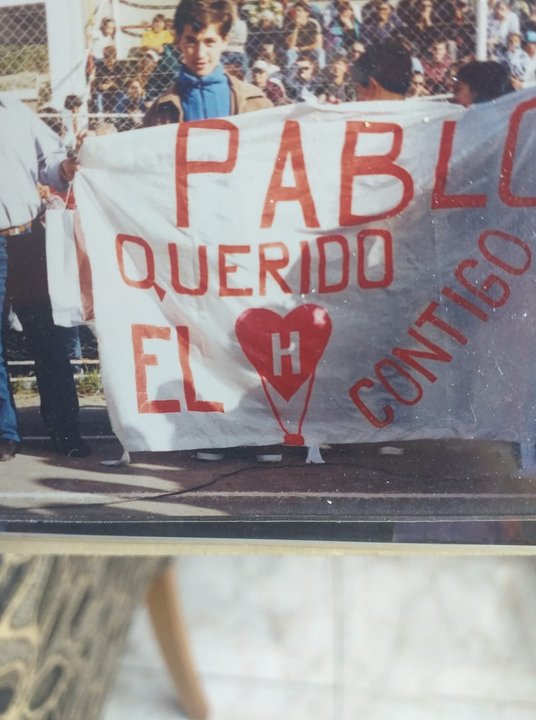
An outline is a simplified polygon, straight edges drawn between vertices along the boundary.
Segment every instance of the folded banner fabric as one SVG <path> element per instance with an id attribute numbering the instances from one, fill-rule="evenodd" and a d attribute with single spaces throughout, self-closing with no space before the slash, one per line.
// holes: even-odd
<path id="1" fill-rule="evenodd" d="M 93 299 L 91 283 L 91 273 L 77 210 L 54 208 L 46 210 L 46 247 L 48 288 L 51 298 L 53 316 L 55 324 L 65 327 L 73 327 L 86 324 L 91 325 L 93 320 Z"/>
<path id="2" fill-rule="evenodd" d="M 355 103 L 337 106 L 288 106 L 224 119 L 169 125 L 86 140 L 74 189 L 92 269 L 95 314 L 105 390 L 115 431 L 129 450 L 164 450 L 277 443 L 312 444 L 455 437 L 518 440 L 534 437 L 536 337 L 535 249 L 536 215 L 536 91 L 528 90 L 471 108 L 426 101 Z"/>

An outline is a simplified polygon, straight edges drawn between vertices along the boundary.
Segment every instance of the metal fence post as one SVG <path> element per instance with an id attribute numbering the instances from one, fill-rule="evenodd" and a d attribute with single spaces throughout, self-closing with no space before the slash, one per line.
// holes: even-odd
<path id="1" fill-rule="evenodd" d="M 114 20 L 116 26 L 115 45 L 117 52 L 117 57 L 123 59 L 123 42 L 121 26 L 120 19 L 120 11 L 119 4 L 118 0 L 112 0 L 112 16 Z"/>
<path id="2" fill-rule="evenodd" d="M 476 42 L 476 59 L 482 61 L 487 60 L 487 32 L 488 10 L 488 4 L 487 0 L 477 0 L 477 5 L 476 9 L 477 13 Z"/>
<path id="3" fill-rule="evenodd" d="M 46 10 L 52 103 L 58 108 L 62 107 L 66 95 L 73 94 L 83 96 L 86 88 L 85 69 L 86 52 L 85 47 L 84 22 L 80 4 L 71 2 L 67 0 L 46 0 Z"/>

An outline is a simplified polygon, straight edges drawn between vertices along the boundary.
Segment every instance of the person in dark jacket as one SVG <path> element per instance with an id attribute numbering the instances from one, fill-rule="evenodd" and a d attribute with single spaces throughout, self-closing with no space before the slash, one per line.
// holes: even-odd
<path id="1" fill-rule="evenodd" d="M 234 18 L 234 8 L 230 0 L 183 0 L 176 9 L 174 24 L 176 36 L 175 43 L 181 54 L 183 65 L 171 86 L 156 99 L 144 118 L 144 126 L 189 120 L 198 120 L 225 116 L 267 108 L 273 106 L 260 89 L 225 73 L 221 59 Z"/>
<path id="2" fill-rule="evenodd" d="M 235 16 L 234 6 L 230 0 L 182 0 L 178 6 L 174 18 L 175 42 L 181 54 L 183 65 L 171 87 L 154 102 L 144 118 L 145 127 L 162 124 L 222 117 L 269 108 L 272 104 L 260 88 L 229 75 L 224 71 L 221 59 Z M 281 448 L 257 449 L 257 460 L 265 462 L 276 462 L 282 459 Z M 225 456 L 225 450 L 220 448 L 198 449 L 196 456 L 198 460 L 222 460 Z"/>

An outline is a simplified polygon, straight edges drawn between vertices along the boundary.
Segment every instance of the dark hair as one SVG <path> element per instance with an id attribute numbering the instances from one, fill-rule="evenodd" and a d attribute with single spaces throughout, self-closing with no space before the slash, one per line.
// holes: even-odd
<path id="1" fill-rule="evenodd" d="M 356 83 L 368 87 L 371 78 L 375 79 L 385 90 L 405 96 L 409 88 L 412 76 L 412 63 L 410 54 L 398 40 L 387 40 L 381 43 L 368 47 L 364 53 L 356 60 L 351 69 L 352 80 Z"/>
<path id="2" fill-rule="evenodd" d="M 99 28 L 101 32 L 102 33 L 103 33 L 105 26 L 110 22 L 115 24 L 115 20 L 111 17 L 106 16 L 102 18 Z M 116 28 L 115 26 L 111 37 L 115 37 L 116 32 Z"/>
<path id="3" fill-rule="evenodd" d="M 191 25 L 193 29 L 196 33 L 206 29 L 209 25 L 214 24 L 218 26 L 221 37 L 224 38 L 228 35 L 235 19 L 235 10 L 231 0 L 181 0 L 176 10 L 173 23 L 177 37 L 180 37 L 186 25 Z"/>
<path id="4" fill-rule="evenodd" d="M 317 59 L 315 54 L 311 51 L 307 50 L 302 50 L 304 51 L 300 51 L 296 59 L 296 62 L 305 60 L 312 63 L 315 67 L 317 64 Z"/>
<path id="5" fill-rule="evenodd" d="M 75 94 L 70 94 L 66 96 L 64 103 L 64 108 L 70 111 L 72 111 L 82 106 L 83 102 L 79 96 Z"/>
<path id="6" fill-rule="evenodd" d="M 64 123 L 57 109 L 50 106 L 40 108 L 39 113 L 46 114 L 46 117 L 41 117 L 42 121 L 54 132 L 61 137 L 65 134 L 66 128 Z"/>
<path id="7" fill-rule="evenodd" d="M 470 89 L 473 99 L 473 103 L 480 103 L 489 101 L 506 94 L 514 91 L 507 67 L 496 61 L 472 61 L 460 68 L 457 74 L 457 80 L 466 84 Z"/>
<path id="8" fill-rule="evenodd" d="M 156 125 L 173 124 L 179 122 L 179 111 L 176 105 L 169 101 L 156 104 Z"/>
<path id="9" fill-rule="evenodd" d="M 334 4 L 336 12 L 340 14 L 342 11 L 350 9 L 353 13 L 354 12 L 353 7 L 350 1 L 351 0 L 335 0 Z"/>

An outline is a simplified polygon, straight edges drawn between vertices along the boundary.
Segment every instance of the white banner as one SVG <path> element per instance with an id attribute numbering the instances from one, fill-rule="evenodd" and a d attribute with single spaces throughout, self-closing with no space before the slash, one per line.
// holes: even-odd
<path id="1" fill-rule="evenodd" d="M 466 110 L 458 106 L 420 100 L 313 107 L 302 104 L 213 121 L 164 126 L 86 140 L 75 188 L 93 273 L 95 312 L 104 383 L 114 429 L 129 450 L 164 450 L 277 443 L 312 444 L 455 437 L 518 440 L 534 436 L 535 357 L 536 93 L 527 90 Z"/>

